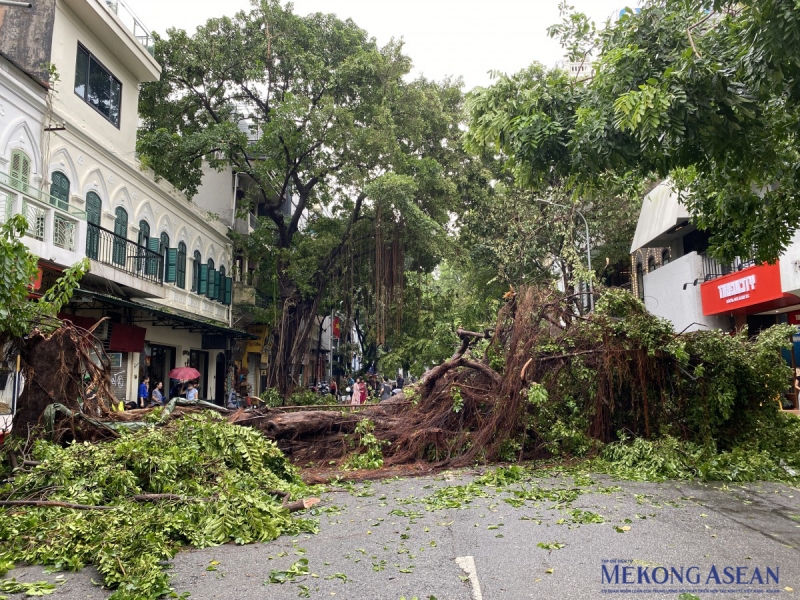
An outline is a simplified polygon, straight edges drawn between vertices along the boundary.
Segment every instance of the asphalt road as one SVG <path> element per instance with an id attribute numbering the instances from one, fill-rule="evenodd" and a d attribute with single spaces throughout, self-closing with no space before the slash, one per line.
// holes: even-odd
<path id="1" fill-rule="evenodd" d="M 565 476 L 538 478 L 504 487 L 480 485 L 464 488 L 477 474 L 463 473 L 434 477 L 359 484 L 347 490 L 325 494 L 318 514 L 319 534 L 285 537 L 266 544 L 232 545 L 182 552 L 172 561 L 173 584 L 177 593 L 189 592 L 194 600 L 258 598 L 282 599 L 309 598 L 456 600 L 631 598 L 676 598 L 689 591 L 699 598 L 800 598 L 800 490 L 774 484 L 732 485 L 621 482 L 593 475 L 590 482 Z M 62 600 L 104 599 L 110 593 L 91 583 L 98 575 L 90 569 L 67 574 L 53 597 Z M 8 574 L 22 581 L 56 578 L 37 567 L 23 567 Z M 459 565 L 473 566 L 472 576 Z"/>

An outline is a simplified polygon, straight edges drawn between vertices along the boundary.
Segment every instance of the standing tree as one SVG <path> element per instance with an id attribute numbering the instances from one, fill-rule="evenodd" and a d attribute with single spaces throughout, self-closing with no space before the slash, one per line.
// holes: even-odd
<path id="1" fill-rule="evenodd" d="M 570 13 L 563 2 L 564 20 L 549 31 L 560 38 L 572 61 L 591 63 L 587 76 L 576 80 L 534 67 L 476 94 L 471 101 L 470 140 L 501 154 L 520 181 L 538 189 L 555 178 L 583 197 L 603 198 L 602 189 L 616 177 L 673 177 L 700 228 L 711 231 L 711 248 L 722 258 L 753 255 L 758 260 L 774 260 L 786 246 L 800 223 L 800 186 L 797 143 L 800 103 L 800 7 L 790 0 L 744 1 L 671 0 L 645 3 L 639 12 L 627 12 L 600 31 L 581 13 Z"/>
<path id="2" fill-rule="evenodd" d="M 411 63 L 394 41 L 382 48 L 352 21 L 318 13 L 301 18 L 275 0 L 260 0 L 251 12 L 210 21 L 193 35 L 170 29 L 168 39 L 156 41 L 156 56 L 163 67 L 161 80 L 143 87 L 140 104 L 143 125 L 139 133 L 138 150 L 152 169 L 192 196 L 199 184 L 203 159 L 215 167 L 229 166 L 250 177 L 266 204 L 266 214 L 250 242 L 250 248 L 274 276 L 275 313 L 268 383 L 287 395 L 299 375 L 300 361 L 322 298 L 331 281 L 346 274 L 357 228 L 379 237 L 381 223 L 413 222 L 417 231 L 431 233 L 447 220 L 448 208 L 457 190 L 440 160 L 426 156 L 433 133 L 446 132 L 435 143 L 457 134 L 456 111 L 460 104 L 459 84 L 404 83 Z M 242 122 L 252 127 L 249 135 L 239 127 Z"/>

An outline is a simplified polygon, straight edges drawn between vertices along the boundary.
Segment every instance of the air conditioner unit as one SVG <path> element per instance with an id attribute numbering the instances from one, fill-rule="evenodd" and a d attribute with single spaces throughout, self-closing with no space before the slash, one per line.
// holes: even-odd
<path id="1" fill-rule="evenodd" d="M 100 340 L 108 340 L 110 322 L 107 320 L 101 323 L 95 328 L 93 333 L 96 338 Z"/>

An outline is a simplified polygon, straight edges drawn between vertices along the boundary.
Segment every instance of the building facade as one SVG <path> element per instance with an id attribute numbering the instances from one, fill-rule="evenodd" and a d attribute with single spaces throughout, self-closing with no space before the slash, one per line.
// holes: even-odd
<path id="1" fill-rule="evenodd" d="M 708 254 L 709 233 L 698 230 L 668 181 L 663 181 L 644 199 L 631 251 L 634 269 L 639 275 L 636 289 L 650 313 L 671 320 L 676 331 L 689 331 L 705 329 L 738 330 L 746 326 L 751 335 L 775 324 L 800 325 L 800 232 L 796 233 L 788 247 L 776 263 L 758 265 L 748 257 L 741 257 L 729 263 L 721 263 Z M 792 348 L 783 355 L 787 363 L 795 369 L 800 368 L 800 327 L 791 340 Z M 787 381 L 788 392 L 784 408 L 798 409 L 797 393 Z"/>
<path id="2" fill-rule="evenodd" d="M 168 372 L 176 366 L 193 366 L 200 371 L 200 397 L 221 400 L 224 376 L 233 341 L 248 335 L 231 328 L 232 281 L 232 247 L 227 227 L 165 181 L 157 179 L 140 164 L 135 151 L 139 84 L 159 79 L 161 68 L 152 56 L 148 32 L 122 2 L 99 0 L 42 0 L 30 8 L 0 7 L 0 220 L 19 213 L 26 215 L 29 227 L 24 243 L 40 258 L 40 275 L 35 292 L 42 293 L 64 268 L 88 257 L 91 268 L 62 316 L 86 327 L 105 317 L 97 332 L 111 358 L 114 390 L 121 399 L 133 399 L 144 375 L 169 385 Z"/>

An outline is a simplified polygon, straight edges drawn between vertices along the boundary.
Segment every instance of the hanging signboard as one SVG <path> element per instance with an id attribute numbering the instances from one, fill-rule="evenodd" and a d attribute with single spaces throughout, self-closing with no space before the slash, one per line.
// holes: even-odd
<path id="1" fill-rule="evenodd" d="M 705 316 L 730 312 L 745 307 L 782 298 L 783 294 L 781 287 L 780 270 L 779 263 L 767 264 L 750 267 L 704 283 L 700 285 L 703 312 Z"/>

